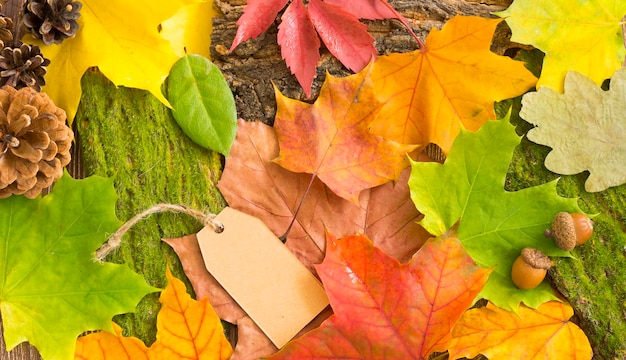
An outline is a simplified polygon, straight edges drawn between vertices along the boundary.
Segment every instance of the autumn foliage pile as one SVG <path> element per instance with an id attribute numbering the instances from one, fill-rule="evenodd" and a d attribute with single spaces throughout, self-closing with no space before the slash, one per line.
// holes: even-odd
<path id="1" fill-rule="evenodd" d="M 455 16 L 441 30 L 433 29 L 416 51 L 375 57 L 372 39 L 358 19 L 394 18 L 409 25 L 385 0 L 269 0 L 249 0 L 231 48 L 266 31 L 283 9 L 278 37 L 284 59 L 308 96 L 316 72 L 321 38 L 330 52 L 355 74 L 340 79 L 327 74 L 318 98 L 311 103 L 289 99 L 275 88 L 277 110 L 273 126 L 236 119 L 232 95 L 215 65 L 198 56 L 177 57 L 187 40 L 173 46 L 156 31 L 162 23 L 166 36 L 173 37 L 166 20 L 188 2 L 129 2 L 124 9 L 86 0 L 82 12 L 83 30 L 57 47 L 42 48 L 50 60 L 48 94 L 74 116 L 80 97 L 80 77 L 89 66 L 96 66 L 116 84 L 144 88 L 173 108 L 174 116 L 195 142 L 225 155 L 225 169 L 217 186 L 230 206 L 260 219 L 323 284 L 331 306 L 282 349 L 278 349 L 206 269 L 194 234 L 166 241 L 176 252 L 199 300 L 191 299 L 181 282 L 167 271 L 168 286 L 161 292 L 156 341 L 148 347 L 137 338 L 123 336 L 121 328 L 109 320 L 116 314 L 131 311 L 141 297 L 156 290 L 122 265 L 92 261 L 93 252 L 120 224 L 114 212 L 117 199 L 111 180 L 94 177 L 79 181 L 64 175 L 50 196 L 29 200 L 18 195 L 2 200 L 0 216 L 0 302 L 8 349 L 26 340 L 38 347 L 44 359 L 250 359 L 264 357 L 275 359 L 349 358 L 378 359 L 425 359 L 435 352 L 447 352 L 450 359 L 483 355 L 493 359 L 590 359 L 593 353 L 585 335 L 571 320 L 573 308 L 545 282 L 531 290 L 518 289 L 509 277 L 513 261 L 524 247 L 538 248 L 550 257 L 576 260 L 543 235 L 557 212 L 581 212 L 576 199 L 558 196 L 554 182 L 509 192 L 503 187 L 514 149 L 521 142 L 507 115 L 497 121 L 493 103 L 515 97 L 541 86 L 523 97 L 520 115 L 538 127 L 528 133 L 528 139 L 554 148 L 545 166 L 565 175 L 589 170 L 588 191 L 599 191 L 625 182 L 621 123 L 615 114 L 626 113 L 626 74 L 620 69 L 626 50 L 617 46 L 626 6 L 584 2 L 585 18 L 563 17 L 561 3 L 539 4 L 530 0 L 518 0 L 501 14 L 513 31 L 513 40 L 532 44 L 547 54 L 539 80 L 520 62 L 489 51 L 496 26 L 504 20 Z M 586 46 L 572 46 L 564 33 L 578 31 L 591 22 Z M 603 154 L 618 154 L 605 163 L 593 156 L 571 156 L 590 143 Z M 234 350 L 224 335 L 220 319 L 237 324 L 238 341 Z M 444 163 L 432 161 L 422 150 L 433 143 L 447 156 Z M 583 141 L 576 131 L 579 123 L 598 136 Z M 166 94 L 161 93 L 161 79 L 173 65 Z M 598 86 L 612 75 L 609 92 Z M 478 299 L 485 299 L 486 306 L 470 309 Z M 126 24 L 129 13 L 141 20 Z M 564 25 L 563 30 L 547 25 L 553 21 Z M 86 330 L 103 330 L 79 338 Z"/>

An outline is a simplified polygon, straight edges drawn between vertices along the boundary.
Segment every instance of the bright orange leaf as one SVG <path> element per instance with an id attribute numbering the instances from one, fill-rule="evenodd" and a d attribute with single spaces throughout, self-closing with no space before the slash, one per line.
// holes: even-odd
<path id="1" fill-rule="evenodd" d="M 418 144 L 425 146 L 432 142 L 438 144 L 446 154 L 462 126 L 469 131 L 477 131 L 484 122 L 495 118 L 493 102 L 522 94 L 536 83 L 536 79 L 525 67 L 523 63 L 490 52 L 490 46 L 495 29 L 501 20 L 457 16 L 447 22 L 441 31 L 433 29 L 427 37 L 425 49 L 407 53 L 382 56 L 374 63 L 372 75 L 375 91 L 385 105 L 374 124 L 371 132 L 404 144 Z"/>
<path id="2" fill-rule="evenodd" d="M 162 306 L 157 318 L 157 341 L 148 349 L 140 340 L 132 337 L 128 338 L 122 336 L 120 327 L 114 324 L 115 334 L 104 331 L 90 334 L 77 340 L 75 359 L 94 360 L 111 360 L 128 359 L 136 360 L 147 359 L 151 360 L 162 359 L 229 359 L 232 353 L 232 348 L 223 333 L 223 328 L 219 319 L 206 297 L 199 301 L 193 300 L 186 291 L 184 283 L 174 277 L 168 269 L 166 273 L 169 283 L 160 296 Z"/>
<path id="3" fill-rule="evenodd" d="M 103 331 L 87 335 L 79 338 L 76 345 L 75 356 L 75 360 L 145 360 L 149 359 L 146 353 L 148 349 L 142 341 L 134 337 L 126 337 L 122 336 L 122 328 L 113 322 L 114 334 L 107 331 Z"/>
<path id="4" fill-rule="evenodd" d="M 378 249 L 362 234 L 350 236 L 338 240 L 329 234 L 326 256 L 322 264 L 316 267 L 325 287 L 332 307 L 335 313 L 318 328 L 289 343 L 271 359 L 318 359 L 322 358 L 361 359 L 425 359 L 431 352 L 446 350 L 449 341 L 451 328 L 482 288 L 491 270 L 477 267 L 468 255 L 455 235 L 447 233 L 438 238 L 430 239 L 407 264 L 401 264 Z"/>
<path id="5" fill-rule="evenodd" d="M 487 356 L 490 360 L 505 359 L 550 359 L 587 360 L 592 358 L 592 351 L 589 341 L 581 329 L 569 320 L 573 315 L 573 310 L 569 304 L 553 301 L 542 304 L 537 310 L 521 305 L 518 314 L 501 309 L 490 303 L 486 307 L 469 310 L 461 318 L 452 333 L 452 341 L 449 348 L 450 359 L 456 359 L 462 357 L 472 358 L 480 354 Z"/>
<path id="6" fill-rule="evenodd" d="M 374 90 L 369 74 L 371 65 L 364 70 L 346 78 L 336 78 L 328 74 L 317 99 L 313 105 L 284 97 L 280 92 L 276 89 L 277 111 L 274 124 L 280 147 L 280 153 L 276 161 L 281 166 L 294 172 L 314 174 L 336 194 L 358 205 L 359 192 L 398 178 L 403 169 L 409 165 L 405 154 L 413 150 L 415 146 L 403 145 L 382 138 L 369 132 L 371 124 L 381 106 L 375 95 Z"/>

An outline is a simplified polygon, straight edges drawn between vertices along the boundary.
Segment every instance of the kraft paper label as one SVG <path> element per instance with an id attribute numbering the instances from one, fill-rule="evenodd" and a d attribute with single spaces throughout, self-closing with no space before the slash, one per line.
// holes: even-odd
<path id="1" fill-rule="evenodd" d="M 198 241 L 207 270 L 214 276 L 223 287 L 247 313 L 278 348 L 283 346 L 328 305 L 328 299 L 320 282 L 314 276 L 263 223 L 260 219 L 227 207 L 215 218 L 224 225 L 223 233 L 216 233 L 211 227 L 206 227 L 197 234 Z"/>

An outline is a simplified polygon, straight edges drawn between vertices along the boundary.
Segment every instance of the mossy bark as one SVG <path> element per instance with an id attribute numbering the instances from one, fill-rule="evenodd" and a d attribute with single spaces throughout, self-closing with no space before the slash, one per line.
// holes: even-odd
<path id="1" fill-rule="evenodd" d="M 92 175 L 112 177 L 118 197 L 116 212 L 118 219 L 125 221 L 142 211 L 158 203 L 181 204 L 207 212 L 217 213 L 226 205 L 215 185 L 221 176 L 222 162 L 221 155 L 194 144 L 179 128 L 168 109 L 148 92 L 124 87 L 116 88 L 107 78 L 97 71 L 87 71 L 82 80 L 82 98 L 74 124 L 77 139 L 75 153 L 83 158 L 75 160 L 69 170 L 72 176 L 79 178 Z M 187 215 L 170 213 L 152 215 L 134 225 L 123 238 L 122 247 L 110 256 L 108 261 L 124 263 L 136 272 L 142 274 L 150 285 L 162 288 L 166 286 L 165 270 L 168 265 L 175 276 L 187 282 L 187 288 L 192 289 L 182 270 L 179 259 L 170 247 L 160 240 L 164 237 L 177 237 L 196 232 L 202 228 L 202 224 Z M 124 334 L 138 337 L 149 345 L 156 339 L 156 317 L 160 307 L 158 292 L 146 296 L 138 305 L 135 313 L 117 316 L 113 319 L 125 329 Z M 39 359 L 36 349 L 27 344 L 22 344 L 9 353 L 0 352 L 2 360 Z"/>
<path id="2" fill-rule="evenodd" d="M 594 353 L 594 359 L 626 359 L 626 275 L 626 184 L 595 193 L 587 193 L 583 186 L 589 172 L 582 173 L 575 176 L 561 176 L 546 169 L 544 165 L 545 157 L 551 149 L 531 142 L 524 136 L 513 156 L 505 186 L 506 190 L 513 191 L 558 180 L 557 191 L 561 196 L 579 199 L 580 207 L 589 214 L 594 214 L 594 234 L 588 242 L 572 251 L 573 258 L 560 258 L 555 260 L 555 264 L 548 273 L 548 277 L 552 284 L 573 306 L 576 320 L 590 340 Z M 523 136 L 533 127 L 518 116 L 521 105 L 521 97 L 500 103 L 496 108 L 502 117 L 511 107 L 511 122 L 516 125 L 518 135 Z M 526 62 L 531 71 L 539 75 L 543 55 L 537 50 L 519 52 L 517 59 Z"/>
<path id="3" fill-rule="evenodd" d="M 196 145 L 181 130 L 166 107 L 150 94 L 144 91 L 126 88 L 117 88 L 99 72 L 88 71 L 82 79 L 83 93 L 78 113 L 75 119 L 84 166 L 85 175 L 112 176 L 118 196 L 117 217 L 124 221 L 158 203 L 182 204 L 193 208 L 215 213 L 222 209 L 225 203 L 216 187 L 221 173 L 222 162 L 219 154 Z M 166 237 L 177 237 L 198 231 L 202 226 L 197 220 L 181 214 L 165 213 L 152 216 L 136 224 L 123 238 L 122 246 L 109 260 L 116 262 L 124 262 L 133 270 L 144 275 L 149 284 L 158 287 L 166 286 L 165 269 L 168 265 L 178 278 L 185 278 L 179 260 L 171 248 L 159 239 Z M 150 344 L 155 340 L 156 318 L 159 309 L 158 292 L 147 296 L 139 303 L 136 313 L 117 317 L 115 321 L 124 327 L 127 333 L 138 337 Z"/>
<path id="4" fill-rule="evenodd" d="M 590 214 L 597 214 L 594 218 L 594 236 L 585 244 L 572 251 L 573 258 L 560 258 L 555 260 L 555 264 L 547 275 L 553 285 L 574 307 L 576 320 L 590 340 L 594 353 L 594 359 L 626 359 L 626 277 L 626 185 L 613 188 L 597 193 L 589 193 L 584 190 L 584 183 L 589 173 L 572 176 L 560 176 L 549 171 L 544 166 L 545 157 L 551 149 L 531 142 L 524 137 L 516 150 L 507 177 L 506 189 L 512 191 L 534 186 L 558 179 L 557 191 L 561 196 L 579 198 L 579 204 L 584 211 Z M 519 135 L 525 134 L 530 128 L 530 124 L 516 116 L 511 121 L 517 125 Z"/>

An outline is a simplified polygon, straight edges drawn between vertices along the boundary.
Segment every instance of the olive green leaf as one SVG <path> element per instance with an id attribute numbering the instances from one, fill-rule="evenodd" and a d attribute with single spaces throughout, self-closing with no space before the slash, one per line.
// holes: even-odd
<path id="1" fill-rule="evenodd" d="M 215 65 L 203 56 L 193 54 L 184 56 L 176 62 L 172 68 L 168 81 L 168 99 L 173 108 L 173 116 L 183 130 L 195 143 L 228 156 L 236 134 L 237 126 L 237 114 L 233 95 L 223 75 Z"/>
<path id="2" fill-rule="evenodd" d="M 521 142 L 508 118 L 487 122 L 478 132 L 473 133 L 463 130 L 456 139 L 444 164 L 435 163 L 413 162 L 409 183 L 412 199 L 419 211 L 425 215 L 420 224 L 433 235 L 438 236 L 458 223 L 458 236 L 467 251 L 476 263 L 484 267 L 496 267 L 480 295 L 506 310 L 516 310 L 521 302 L 534 308 L 545 302 L 557 298 L 547 282 L 532 290 L 520 290 L 512 282 L 510 274 L 513 263 L 524 247 L 538 248 L 550 256 L 570 256 L 557 247 L 552 239 L 546 239 L 543 234 L 544 230 L 550 227 L 553 216 L 560 211 L 580 212 L 576 199 L 561 198 L 556 192 L 556 181 L 510 193 L 504 189 L 505 178 L 514 149 Z"/>
<path id="3" fill-rule="evenodd" d="M 590 79 L 576 72 L 569 72 L 566 76 L 564 94 L 560 94 L 550 88 L 542 87 L 536 92 L 526 94 L 523 98 L 520 116 L 536 126 L 528 132 L 528 139 L 536 143 L 548 146 L 553 149 L 545 159 L 545 167 L 556 174 L 573 175 L 588 170 L 590 174 L 585 184 L 586 191 L 591 192 L 603 191 L 610 187 L 626 183 L 626 68 L 615 73 L 610 83 L 610 90 L 605 92 Z"/>
<path id="4" fill-rule="evenodd" d="M 22 342 L 27 341 L 37 348 L 44 359 L 73 359 L 77 335 L 89 330 L 104 329 L 112 330 L 110 321 L 114 315 L 133 311 L 138 301 L 146 294 L 157 290 L 147 285 L 142 277 L 132 272 L 126 265 L 93 262 L 95 251 L 120 224 L 115 215 L 116 195 L 110 179 L 93 177 L 83 180 L 74 180 L 66 173 L 57 183 L 52 193 L 42 198 L 29 200 L 22 196 L 15 196 L 0 200 L 0 310 L 4 327 L 4 339 L 9 350 Z"/>

